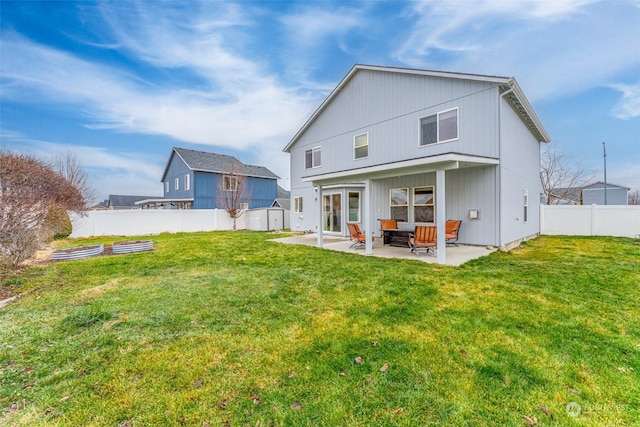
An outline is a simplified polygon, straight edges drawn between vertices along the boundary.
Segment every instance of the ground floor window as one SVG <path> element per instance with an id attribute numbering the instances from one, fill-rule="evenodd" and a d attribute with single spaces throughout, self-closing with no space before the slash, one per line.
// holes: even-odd
<path id="1" fill-rule="evenodd" d="M 413 188 L 413 198 L 414 222 L 419 223 L 430 223 L 434 222 L 434 190 L 433 186 L 427 186 L 423 187 L 417 187 Z"/>
<path id="2" fill-rule="evenodd" d="M 397 188 L 390 190 L 390 219 L 395 219 L 402 222 L 408 222 L 408 216 L 409 188 Z"/>
<path id="3" fill-rule="evenodd" d="M 303 197 L 294 197 L 294 213 L 302 213 L 303 211 Z"/>
<path id="4" fill-rule="evenodd" d="M 348 192 L 348 204 L 349 202 L 348 211 L 348 222 L 360 222 L 361 213 L 360 196 L 360 192 Z"/>

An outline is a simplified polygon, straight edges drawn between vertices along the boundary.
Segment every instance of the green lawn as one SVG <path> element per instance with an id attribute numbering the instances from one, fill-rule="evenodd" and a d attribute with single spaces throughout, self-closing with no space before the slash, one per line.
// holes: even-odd
<path id="1" fill-rule="evenodd" d="M 307 426 L 528 425 L 536 420 L 539 425 L 637 426 L 640 419 L 640 245 L 632 239 L 606 238 L 541 237 L 510 253 L 496 253 L 455 268 L 413 261 L 376 258 L 271 242 L 275 234 L 252 232 L 217 232 L 153 236 L 156 251 L 49 264 L 30 269 L 2 286 L 20 286 L 33 291 L 0 311 L 0 426 Z M 75 245 L 96 242 L 110 243 L 121 238 L 102 238 L 71 242 Z"/>

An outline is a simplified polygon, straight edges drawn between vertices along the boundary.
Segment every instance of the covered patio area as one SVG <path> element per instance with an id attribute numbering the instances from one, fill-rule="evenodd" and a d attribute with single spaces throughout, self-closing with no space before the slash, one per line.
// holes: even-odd
<path id="1" fill-rule="evenodd" d="M 353 253 L 368 256 L 387 258 L 409 259 L 429 263 L 439 263 L 436 256 L 424 254 L 417 256 L 411 252 L 409 247 L 402 247 L 383 245 L 382 238 L 377 238 L 372 242 L 373 248 L 372 252 L 368 253 L 363 249 L 354 250 L 351 246 L 351 239 L 324 235 L 323 240 L 323 248 L 336 251 Z M 446 260 L 445 265 L 454 266 L 459 266 L 471 260 L 476 259 L 494 252 L 498 248 L 492 247 L 465 245 L 456 246 L 446 246 Z M 310 233 L 275 239 L 273 240 L 277 242 L 287 244 L 294 244 L 312 246 L 317 246 L 318 237 L 316 233 Z"/>

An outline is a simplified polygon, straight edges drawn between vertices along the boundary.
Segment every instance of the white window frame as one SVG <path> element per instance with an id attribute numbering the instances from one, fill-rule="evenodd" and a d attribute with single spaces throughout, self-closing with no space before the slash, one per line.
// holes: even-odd
<path id="1" fill-rule="evenodd" d="M 430 224 L 435 223 L 435 186 L 431 185 L 425 185 L 427 186 L 412 187 L 413 202 L 412 209 L 413 207 L 414 223 L 426 223 Z M 416 215 L 415 211 L 416 207 L 433 207 L 433 221 L 429 222 L 419 222 Z M 416 203 L 416 190 L 421 190 L 423 189 L 430 189 L 433 196 L 430 203 Z"/>
<path id="2" fill-rule="evenodd" d="M 369 136 L 368 132 L 366 133 L 365 133 L 354 136 L 353 140 L 354 154 L 354 160 L 356 160 L 365 159 L 369 157 Z M 364 156 L 358 157 L 357 153 L 359 148 L 362 149 L 362 148 L 366 148 L 366 153 Z M 358 146 L 357 144 L 360 137 L 365 137 L 364 139 L 366 144 Z"/>
<path id="3" fill-rule="evenodd" d="M 389 213 L 389 219 L 398 219 L 392 214 L 393 208 L 398 208 L 402 207 L 406 208 L 407 215 L 406 222 L 409 222 L 409 210 L 410 198 L 409 187 L 403 187 L 399 188 L 393 188 L 389 190 L 389 204 L 390 208 Z M 393 204 L 393 195 L 392 197 L 393 191 L 401 190 L 405 192 L 406 196 L 406 204 Z M 403 221 L 399 218 L 398 221 Z"/>
<path id="4" fill-rule="evenodd" d="M 442 143 L 458 140 L 460 136 L 459 133 L 460 129 L 459 128 L 460 120 L 459 107 L 455 107 L 449 109 L 438 112 L 437 113 L 422 117 L 419 120 L 419 125 L 420 129 L 419 136 L 419 147 L 425 147 L 437 144 Z M 440 132 L 441 126 L 441 115 L 451 112 L 452 111 L 456 111 L 456 137 L 444 140 L 441 140 Z M 423 137 L 422 120 L 429 118 L 436 116 L 436 142 L 427 143 L 423 144 Z"/>
<path id="5" fill-rule="evenodd" d="M 249 208 L 249 203 L 240 203 L 240 210 L 248 210 Z"/>
<path id="6" fill-rule="evenodd" d="M 301 196 L 298 196 L 294 197 L 294 213 L 303 213 L 303 197 Z"/>
<path id="7" fill-rule="evenodd" d="M 169 193 L 170 189 L 170 186 L 169 181 L 166 181 L 165 184 L 165 193 Z"/>
<path id="8" fill-rule="evenodd" d="M 179 177 L 176 177 L 175 180 L 175 189 L 176 191 L 179 190 L 179 181 L 180 181 Z"/>
<path id="9" fill-rule="evenodd" d="M 226 191 L 237 191 L 238 189 L 238 176 L 234 175 L 223 175 L 223 190 Z"/>
<path id="10" fill-rule="evenodd" d="M 189 189 L 190 191 L 190 175 L 188 172 L 184 177 L 184 189 L 188 191 Z"/>
<path id="11" fill-rule="evenodd" d="M 361 191 L 347 191 L 347 221 L 350 223 L 361 223 Z M 351 219 L 351 208 L 350 203 L 352 194 L 357 194 L 358 204 L 356 212 L 356 219 Z"/>
<path id="12" fill-rule="evenodd" d="M 529 203 L 528 191 L 527 189 L 523 189 L 523 221 L 524 223 L 528 223 L 528 209 Z"/>
<path id="13" fill-rule="evenodd" d="M 305 169 L 312 169 L 321 167 L 322 162 L 321 145 L 305 151 L 304 160 Z M 307 164 L 307 156 L 309 153 L 311 156 L 311 165 L 310 168 Z M 316 157 L 317 154 L 317 158 Z M 316 162 L 317 159 L 317 163 Z"/>

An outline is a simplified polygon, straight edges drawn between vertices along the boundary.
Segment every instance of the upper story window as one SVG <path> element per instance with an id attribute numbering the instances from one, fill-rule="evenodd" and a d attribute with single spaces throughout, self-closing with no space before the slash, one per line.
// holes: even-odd
<path id="1" fill-rule="evenodd" d="M 419 223 L 425 222 L 430 223 L 434 222 L 434 186 L 427 186 L 425 187 L 415 187 L 413 190 L 413 196 L 414 222 Z"/>
<path id="2" fill-rule="evenodd" d="M 302 213 L 303 211 L 303 197 L 301 197 L 297 196 L 299 197 L 294 197 L 294 213 Z"/>
<path id="3" fill-rule="evenodd" d="M 458 108 L 454 108 L 421 119 L 421 133 L 420 146 L 449 141 L 458 139 Z"/>
<path id="4" fill-rule="evenodd" d="M 225 175 L 223 178 L 223 187 L 224 191 L 237 191 L 238 187 L 238 177 L 234 175 Z"/>
<path id="5" fill-rule="evenodd" d="M 190 174 L 186 174 L 184 177 L 184 186 L 185 190 L 190 190 Z"/>
<path id="6" fill-rule="evenodd" d="M 169 186 L 169 181 L 166 181 L 165 184 L 165 193 L 168 193 L 170 189 Z"/>
<path id="7" fill-rule="evenodd" d="M 354 137 L 354 159 L 359 159 L 368 157 L 368 134 L 366 133 Z"/>
<path id="8" fill-rule="evenodd" d="M 179 190 L 179 179 L 177 176 L 175 179 L 175 190 Z"/>
<path id="9" fill-rule="evenodd" d="M 312 149 L 305 151 L 305 169 L 309 169 L 319 167 L 321 166 L 321 147 L 317 147 Z"/>

